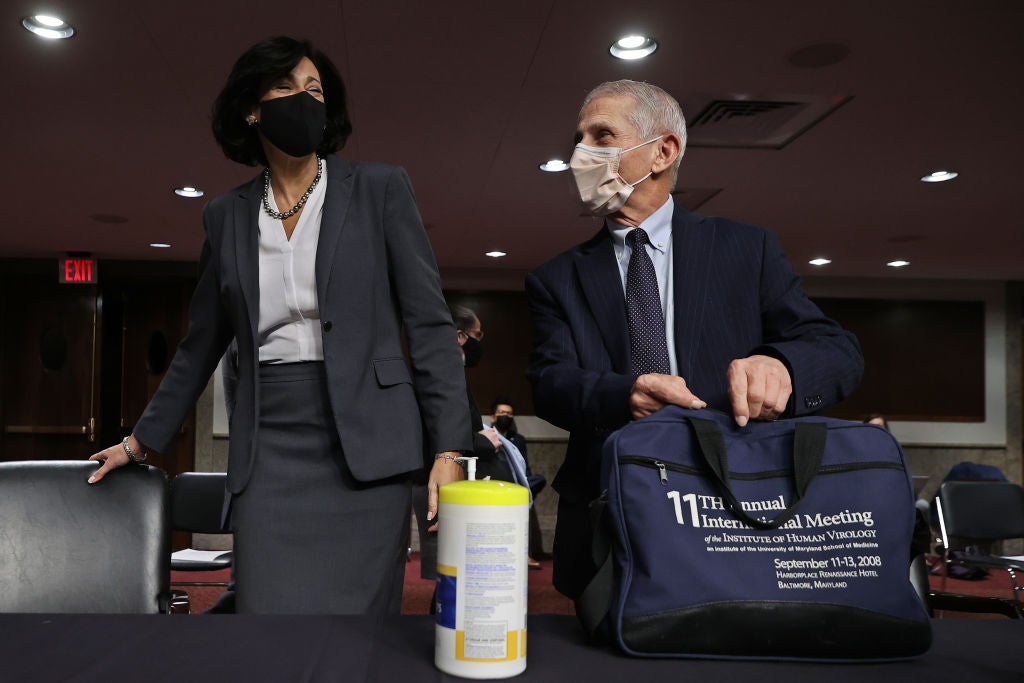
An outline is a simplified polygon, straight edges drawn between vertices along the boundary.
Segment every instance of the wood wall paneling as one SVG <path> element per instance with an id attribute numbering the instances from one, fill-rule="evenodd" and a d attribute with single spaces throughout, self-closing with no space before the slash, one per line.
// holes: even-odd
<path id="1" fill-rule="evenodd" d="M 96 434 L 93 419 L 100 415 L 95 385 L 103 369 L 100 362 L 99 320 L 97 314 L 97 287 L 90 285 L 59 285 L 52 264 L 48 275 L 30 274 L 4 279 L 3 333 L 3 361 L 0 373 L 3 429 L 2 456 L 5 460 L 41 459 L 75 459 L 87 457 L 94 451 Z"/>
<path id="2" fill-rule="evenodd" d="M 981 422 L 985 420 L 985 334 L 984 303 L 980 301 L 943 301 L 819 298 L 815 302 L 827 314 L 858 336 L 865 359 L 865 372 L 860 387 L 829 414 L 849 419 L 861 419 L 870 413 L 882 413 L 891 420 L 908 421 Z"/>
<path id="3" fill-rule="evenodd" d="M 977 422 L 985 420 L 985 334 L 984 303 L 980 301 L 943 301 L 835 298 L 815 298 L 825 313 L 856 334 L 865 357 L 865 375 L 858 390 L 829 414 L 849 419 L 859 419 L 879 411 L 893 420 L 922 421 Z M 447 291 L 448 303 L 465 305 L 478 313 L 485 333 L 484 356 L 480 365 L 467 371 L 467 383 L 482 413 L 487 415 L 495 395 L 509 395 L 519 414 L 533 414 L 532 392 L 524 375 L 532 343 L 532 325 L 523 292 L 495 291 Z"/>
<path id="4" fill-rule="evenodd" d="M 129 431 L 158 385 L 165 368 L 153 373 L 150 339 L 157 333 L 164 338 L 168 363 L 187 329 L 187 303 L 196 278 L 194 264 L 160 263 L 103 263 L 99 285 L 58 284 L 53 260 L 0 260 L 0 423 L 0 459 L 84 459 L 101 448 L 115 443 Z M 168 454 L 155 454 L 150 462 L 171 474 L 191 469 L 194 461 L 194 414 L 190 414 Z M 44 363 L 41 341 L 46 337 L 51 356 L 63 340 L 66 356 L 63 364 Z"/>

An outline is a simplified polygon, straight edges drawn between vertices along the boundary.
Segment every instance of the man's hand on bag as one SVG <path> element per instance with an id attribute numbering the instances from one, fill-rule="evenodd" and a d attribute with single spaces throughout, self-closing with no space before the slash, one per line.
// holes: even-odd
<path id="1" fill-rule="evenodd" d="M 792 390 L 792 381 L 786 366 L 778 359 L 763 355 L 754 355 L 749 357 L 732 361 L 728 369 L 729 392 L 735 421 L 741 427 L 745 426 L 749 419 L 769 421 L 776 419 L 785 412 Z"/>
<path id="2" fill-rule="evenodd" d="M 706 407 L 706 403 L 693 394 L 682 377 L 655 373 L 639 375 L 632 388 L 629 401 L 631 413 L 634 419 L 641 419 L 670 404 L 692 409 L 700 409 Z"/>

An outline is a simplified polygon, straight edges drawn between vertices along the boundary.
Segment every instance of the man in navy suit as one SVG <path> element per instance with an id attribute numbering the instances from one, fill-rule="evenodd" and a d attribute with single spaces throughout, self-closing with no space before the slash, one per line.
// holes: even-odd
<path id="1" fill-rule="evenodd" d="M 575 600 L 593 574 L 588 505 L 598 494 L 601 446 L 610 432 L 669 404 L 729 411 L 742 428 L 750 419 L 765 420 L 815 413 L 839 402 L 857 386 L 864 367 L 857 339 L 828 318 L 806 298 L 774 235 L 767 229 L 688 212 L 670 200 L 686 139 L 685 121 L 677 102 L 662 89 L 645 83 L 619 81 L 602 84 L 588 95 L 579 114 L 571 170 L 583 209 L 606 220 L 596 236 L 545 263 L 526 277 L 526 292 L 536 331 L 528 371 L 538 416 L 571 432 L 565 460 L 551 486 L 560 494 L 554 549 L 554 584 L 559 591 Z"/>

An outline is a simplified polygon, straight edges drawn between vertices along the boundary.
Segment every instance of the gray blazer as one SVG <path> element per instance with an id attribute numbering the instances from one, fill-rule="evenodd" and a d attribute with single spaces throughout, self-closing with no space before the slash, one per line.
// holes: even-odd
<path id="1" fill-rule="evenodd" d="M 472 449 L 466 386 L 454 328 L 441 289 L 436 263 L 417 209 L 407 174 L 401 168 L 377 163 L 355 163 L 334 155 L 327 159 L 328 182 L 315 266 L 325 365 L 332 411 L 348 468 L 361 481 L 380 479 L 424 467 L 424 453 Z M 146 447 L 164 451 L 205 386 L 232 338 L 238 339 L 238 380 L 230 429 L 228 491 L 239 494 L 248 482 L 257 441 L 259 396 L 257 327 L 259 311 L 258 248 L 257 224 L 263 189 L 262 176 L 210 202 L 204 209 L 205 240 L 200 261 L 200 277 L 190 305 L 188 329 L 161 384 L 133 431 Z M 403 357 L 401 333 L 405 330 L 413 371 Z"/>

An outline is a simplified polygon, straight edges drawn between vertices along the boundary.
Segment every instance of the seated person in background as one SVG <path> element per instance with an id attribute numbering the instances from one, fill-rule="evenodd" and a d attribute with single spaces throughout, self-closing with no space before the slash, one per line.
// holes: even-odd
<path id="1" fill-rule="evenodd" d="M 527 455 L 527 447 L 525 439 L 517 430 L 514 420 L 514 410 L 510 400 L 503 396 L 499 396 L 492 403 L 491 426 L 504 436 L 516 446 L 527 461 L 526 467 L 529 474 L 529 467 Z"/>
<path id="2" fill-rule="evenodd" d="M 883 415 L 878 413 L 875 413 L 870 415 L 863 420 L 863 423 L 877 425 L 882 427 L 888 431 L 889 427 L 888 423 L 886 419 Z"/>
<path id="3" fill-rule="evenodd" d="M 524 459 L 525 471 L 531 493 L 534 498 L 545 488 L 547 481 L 543 474 L 534 474 L 530 469 L 527 451 L 527 443 L 524 437 L 517 430 L 514 419 L 514 411 L 511 401 L 507 397 L 499 396 L 492 403 L 491 426 L 517 447 Z M 532 569 L 541 569 L 541 564 L 534 558 L 544 556 L 541 531 L 535 508 L 531 505 L 530 512 L 529 557 L 528 566 Z"/>

